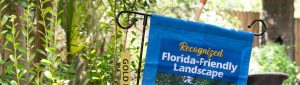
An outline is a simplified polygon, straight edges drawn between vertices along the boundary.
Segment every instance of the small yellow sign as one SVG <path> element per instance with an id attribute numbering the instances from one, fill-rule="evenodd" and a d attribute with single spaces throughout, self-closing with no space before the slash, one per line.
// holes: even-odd
<path id="1" fill-rule="evenodd" d="M 121 72 L 120 70 L 121 74 L 121 78 L 120 85 L 130 85 L 130 70 L 131 72 L 130 67 L 130 63 L 131 57 L 130 52 L 121 52 Z"/>

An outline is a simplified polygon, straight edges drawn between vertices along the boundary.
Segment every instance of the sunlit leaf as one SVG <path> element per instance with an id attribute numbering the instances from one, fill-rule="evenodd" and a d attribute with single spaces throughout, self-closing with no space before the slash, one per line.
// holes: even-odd
<path id="1" fill-rule="evenodd" d="M 14 85 L 18 85 L 18 83 L 14 80 L 13 80 L 9 82 L 11 83 L 9 84 Z"/>
<path id="2" fill-rule="evenodd" d="M 52 64 L 49 60 L 45 59 L 42 59 L 41 62 L 42 64 L 47 65 L 51 65 Z"/>
<path id="3" fill-rule="evenodd" d="M 53 80 L 53 77 L 50 71 L 45 71 L 44 73 L 47 78 L 51 80 Z"/>
<path id="4" fill-rule="evenodd" d="M 12 55 L 9 56 L 11 60 L 15 63 L 17 62 L 16 58 Z"/>
<path id="5" fill-rule="evenodd" d="M 50 13 L 55 16 L 57 15 L 56 11 L 51 7 L 47 7 L 44 11 L 46 13 Z"/>
<path id="6" fill-rule="evenodd" d="M 41 20 L 38 20 L 38 23 L 42 25 L 45 25 L 45 21 Z"/>
<path id="7" fill-rule="evenodd" d="M 9 34 L 8 35 L 7 33 L 6 38 L 8 41 L 13 42 L 13 35 Z"/>
<path id="8" fill-rule="evenodd" d="M 18 48 L 19 48 L 20 44 L 19 43 L 15 43 L 13 44 L 15 48 Z M 16 49 L 16 50 L 17 50 L 18 49 Z"/>
<path id="9" fill-rule="evenodd" d="M 16 29 L 14 28 L 12 28 L 12 35 L 15 35 L 16 33 Z"/>
<path id="10" fill-rule="evenodd" d="M 6 25 L 6 27 L 12 29 L 12 27 L 8 25 Z"/>
<path id="11" fill-rule="evenodd" d="M 8 30 L 4 30 L 0 33 L 3 34 L 4 34 L 8 32 Z"/>
<path id="12" fill-rule="evenodd" d="M 6 9 L 8 5 L 6 3 L 0 10 L 0 12 L 4 11 L 5 7 Z"/>
<path id="13" fill-rule="evenodd" d="M 2 18 L 0 22 L 0 27 L 4 25 L 8 20 L 9 17 L 5 15 L 3 16 L 2 17 Z"/>
<path id="14" fill-rule="evenodd" d="M 22 77 L 25 73 L 26 75 L 27 70 L 25 69 L 26 70 L 22 70 L 20 73 L 20 77 Z"/>

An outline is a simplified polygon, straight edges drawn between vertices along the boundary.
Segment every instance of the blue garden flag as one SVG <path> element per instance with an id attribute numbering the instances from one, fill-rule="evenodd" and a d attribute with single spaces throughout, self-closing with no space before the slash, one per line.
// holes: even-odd
<path id="1" fill-rule="evenodd" d="M 151 15 L 151 20 L 147 52 L 146 57 L 143 79 L 143 85 L 211 85 L 246 85 L 247 83 L 249 62 L 254 34 L 249 32 L 239 31 L 202 23 L 199 23 L 154 15 Z"/>

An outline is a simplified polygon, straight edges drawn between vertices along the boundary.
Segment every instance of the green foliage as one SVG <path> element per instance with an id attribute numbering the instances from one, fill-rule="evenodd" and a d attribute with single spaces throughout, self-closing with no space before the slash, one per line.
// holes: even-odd
<path id="1" fill-rule="evenodd" d="M 225 0 L 219 0 L 215 1 L 208 1 L 208 4 L 216 4 L 214 5 L 208 6 L 212 8 L 217 8 L 223 10 L 232 10 L 247 11 L 261 12 L 262 8 L 262 0 L 229 0 L 231 1 Z"/>
<path id="2" fill-rule="evenodd" d="M 41 37 L 46 43 L 43 45 L 45 49 L 45 52 L 41 50 L 37 52 L 39 52 L 48 57 L 46 58 L 41 60 L 40 62 L 42 69 L 38 71 L 40 71 L 44 73 L 47 79 L 44 80 L 52 81 L 48 83 L 55 84 L 63 84 L 67 82 L 67 84 L 70 80 L 74 80 L 74 78 L 70 78 L 71 75 L 68 74 L 74 73 L 74 70 L 64 69 L 63 68 L 72 68 L 72 64 L 65 65 L 67 64 L 64 62 L 62 62 L 61 57 L 62 55 L 59 54 L 56 49 L 59 44 L 62 44 L 60 39 L 57 37 L 55 37 L 56 33 L 56 29 L 57 31 L 61 22 L 58 16 L 61 12 L 58 11 L 58 9 L 55 9 L 51 7 L 44 7 L 43 4 L 39 5 L 41 6 L 38 6 L 41 11 L 42 20 L 38 21 L 44 26 L 45 30 L 44 37 Z M 52 5 L 57 6 L 58 1 L 52 1 L 51 4 L 54 4 Z M 51 14 L 54 18 L 50 18 L 46 17 L 47 14 Z M 43 1 L 42 3 L 47 3 L 51 1 L 49 1 Z M 49 21 L 49 25 L 45 23 L 47 22 L 45 21 Z"/>
<path id="3" fill-rule="evenodd" d="M 124 41 L 124 30 L 119 28 L 115 29 L 116 25 L 114 22 L 114 18 L 118 12 L 125 10 L 131 10 L 135 11 L 140 10 L 146 10 L 147 7 L 149 7 L 148 4 L 151 4 L 152 0 L 105 0 L 98 0 L 94 1 L 90 0 L 72 0 L 68 1 L 64 0 L 60 0 L 58 5 L 59 11 L 63 11 L 61 15 L 59 15 L 59 19 L 61 19 L 61 26 L 65 29 L 66 33 L 67 43 L 67 49 L 69 54 L 68 59 L 71 63 L 76 63 L 76 65 L 81 66 L 74 61 L 79 58 L 81 59 L 80 62 L 87 62 L 81 65 L 87 64 L 87 69 L 82 71 L 78 68 L 76 68 L 76 76 L 82 76 L 82 72 L 87 72 L 88 79 L 82 81 L 89 81 L 89 84 L 106 84 L 113 80 L 112 79 L 113 74 L 117 75 L 115 82 L 117 83 L 119 76 L 119 71 L 114 72 L 113 66 L 114 57 L 116 57 L 118 62 L 119 57 L 120 53 L 124 48 L 125 43 L 118 43 Z M 134 54 L 132 70 L 136 73 L 137 67 L 138 56 L 136 54 L 139 49 L 138 48 L 139 45 L 134 44 L 139 39 L 140 32 L 136 33 L 134 37 L 130 37 L 130 43 L 127 48 L 131 52 Z M 127 23 L 127 16 L 122 16 L 122 24 Z M 135 17 L 134 15 L 129 17 Z M 133 31 L 129 33 L 134 33 Z M 117 63 L 118 67 L 120 65 Z"/>
<path id="4" fill-rule="evenodd" d="M 284 81 L 284 84 L 287 85 L 291 85 L 295 83 L 297 83 L 297 78 L 296 78 L 298 70 L 298 68 L 295 64 L 287 55 L 285 51 L 286 47 L 287 46 L 276 44 L 278 43 L 272 43 L 270 42 L 265 45 L 258 49 L 259 48 L 254 49 L 252 54 L 253 62 L 250 63 L 256 63 L 259 65 L 257 66 L 252 67 L 252 69 L 260 69 L 256 72 L 280 72 L 287 73 L 289 77 L 288 79 Z M 251 70 L 251 67 L 250 68 Z"/>
<path id="5" fill-rule="evenodd" d="M 16 83 L 16 81 L 19 83 L 20 83 L 20 79 L 23 75 L 23 71 L 21 75 L 20 70 L 21 72 L 20 68 L 21 70 L 24 66 L 21 65 L 23 64 L 19 64 L 18 60 L 22 57 L 19 55 L 17 55 L 17 51 L 20 47 L 19 48 L 19 44 L 20 43 L 16 42 L 17 37 L 19 33 L 20 32 L 16 32 L 16 26 L 17 24 L 15 22 L 16 17 L 15 15 L 11 15 L 10 18 L 11 18 L 10 21 L 12 24 L 12 26 L 7 25 L 7 28 L 10 28 L 8 29 L 12 31 L 10 33 L 6 35 L 6 39 L 8 40 L 7 42 L 13 43 L 12 46 L 14 48 L 5 48 L 5 50 L 6 50 L 14 53 L 10 55 L 9 56 L 9 57 L 12 62 L 13 66 L 10 66 L 11 69 L 12 67 L 11 71 L 7 71 L 10 73 L 12 74 L 10 75 L 14 75 L 15 79 L 17 80 L 13 82 L 10 83 L 12 84 Z"/>
<path id="6" fill-rule="evenodd" d="M 195 13 L 195 8 L 196 10 L 199 6 L 199 0 L 187 0 L 189 1 L 183 0 L 171 0 L 173 1 L 167 0 L 159 0 L 154 3 L 156 4 L 152 4 L 150 9 L 149 10 L 154 13 L 157 14 L 165 16 L 173 17 L 187 20 L 194 21 Z M 237 27 L 240 22 L 238 19 L 234 18 L 228 14 L 228 10 L 231 10 L 229 9 L 223 9 L 226 8 L 231 8 L 232 6 L 225 3 L 231 2 L 232 1 L 222 0 L 212 1 L 208 0 L 202 12 L 201 13 L 200 21 L 195 21 L 198 22 L 202 22 L 215 25 L 220 26 L 231 28 L 233 28 Z"/>
<path id="7" fill-rule="evenodd" d="M 62 41 L 56 37 L 54 37 L 56 33 L 55 31 L 59 27 L 60 23 L 60 19 L 57 18 L 58 13 L 57 9 L 51 8 L 46 8 L 42 5 L 44 4 L 38 5 L 31 3 L 24 7 L 24 16 L 19 16 L 11 15 L 9 18 L 11 24 L 6 25 L 5 36 L 6 41 L 3 46 L 6 51 L 11 53 L 8 60 L 6 60 L 1 56 L 0 63 L 4 68 L 1 77 L 1 84 L 8 84 L 17 85 L 24 84 L 28 85 L 35 84 L 33 85 L 48 84 L 64 84 L 73 79 L 74 78 L 69 76 L 70 73 L 74 73 L 74 71 L 67 69 L 62 68 L 69 68 L 73 65 L 65 65 L 61 60 L 60 56 L 56 50 L 57 45 Z M 32 11 L 37 7 L 41 12 L 42 20 L 39 20 L 38 23 L 43 25 L 45 32 L 38 31 L 34 25 L 34 14 Z M 34 45 L 34 39 L 37 38 L 31 35 L 37 32 L 43 33 L 44 37 L 40 37 L 45 43 L 43 45 L 45 49 L 33 49 Z M 33 60 L 37 52 L 41 53 L 47 57 L 41 60 L 40 63 L 34 63 Z M 17 17 L 24 21 L 24 28 L 19 28 L 15 27 L 20 23 L 16 23 Z M 53 18 L 46 17 L 46 13 L 52 14 Z M 54 6 L 57 2 L 53 1 L 52 3 Z M 49 24 L 46 24 L 46 20 L 49 21 Z M 50 1 L 44 1 L 41 3 L 45 3 Z"/>
<path id="8" fill-rule="evenodd" d="M 172 1 L 168 0 L 16 0 L 0 0 L 0 39 L 5 39 L 5 43 L 1 43 L 1 49 L 5 49 L 5 53 L 0 52 L 0 65 L 4 69 L 1 73 L 0 83 L 4 85 L 10 84 L 15 85 L 23 84 L 28 85 L 75 84 L 92 84 L 101 85 L 110 84 L 113 82 L 118 83 L 119 77 L 119 70 L 114 71 L 114 59 L 115 57 L 117 62 L 120 61 L 120 52 L 125 50 L 130 52 L 132 54 L 131 67 L 131 74 L 132 84 L 136 84 L 138 63 L 142 30 L 139 25 L 135 25 L 134 27 L 127 31 L 116 26 L 115 19 L 116 14 L 123 10 L 127 10 L 158 14 L 185 19 L 193 20 L 194 10 L 198 6 L 198 1 L 192 1 L 176 0 Z M 232 18 L 223 10 L 225 0 L 210 2 L 208 2 L 201 18 L 201 22 L 216 24 L 222 26 L 234 27 L 239 22 Z M 17 16 L 3 12 L 6 10 L 20 4 L 24 9 L 24 16 Z M 122 25 L 126 25 L 130 20 L 127 20 L 134 17 L 140 20 L 136 23 L 141 23 L 143 17 L 132 15 L 123 15 L 120 20 Z M 43 49 L 35 49 L 35 40 L 40 38 L 44 42 Z M 37 63 L 34 62 L 37 53 L 39 53 L 46 56 Z M 21 28 L 17 27 L 19 18 L 24 21 L 24 26 Z M 207 80 L 195 79 L 191 82 L 199 83 L 207 81 Z M 168 77 L 175 77 L 175 80 L 182 80 L 181 77 L 172 75 L 165 75 Z M 39 10 L 41 13 L 41 20 L 36 19 Z M 64 33 L 63 37 L 66 37 L 66 41 L 55 35 L 60 35 Z M 41 28 L 36 28 L 39 23 L 46 32 L 40 31 Z M 42 33 L 43 37 L 37 37 L 33 35 L 38 33 Z M 65 53 L 57 48 L 62 45 L 62 49 L 68 51 Z M 50 2 L 53 7 L 43 5 Z M 63 61 L 64 56 L 67 55 L 67 62 Z M 113 75 L 117 75 L 115 81 L 112 81 Z M 64 32 L 58 32 L 59 29 L 64 29 Z M 41 4 L 36 4 L 37 1 L 42 1 Z M 157 77 L 165 79 L 163 75 Z M 118 69 L 120 63 L 116 63 Z M 205 82 L 209 84 L 213 82 Z"/>

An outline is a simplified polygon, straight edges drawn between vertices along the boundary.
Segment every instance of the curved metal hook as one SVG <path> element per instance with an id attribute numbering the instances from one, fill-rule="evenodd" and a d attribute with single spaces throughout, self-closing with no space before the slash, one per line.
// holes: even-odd
<path id="1" fill-rule="evenodd" d="M 261 33 L 259 34 L 253 34 L 256 36 L 260 36 L 262 35 L 266 32 L 267 28 L 266 30 L 266 25 L 264 21 L 262 20 L 254 20 L 249 26 L 248 24 L 248 28 L 251 28 L 254 23 L 258 21 L 262 23 L 263 27 L 263 29 Z"/>
<path id="2" fill-rule="evenodd" d="M 122 28 L 123 29 L 128 29 L 133 26 L 136 22 L 137 21 L 139 20 L 135 18 L 134 17 L 131 21 L 131 23 L 130 23 L 126 26 L 122 26 L 119 21 L 119 17 L 123 14 L 126 13 L 130 13 L 134 14 L 143 15 L 144 17 L 151 16 L 150 14 L 143 13 L 131 11 L 122 11 L 116 16 L 116 20 L 118 21 L 116 21 L 118 26 Z"/>

